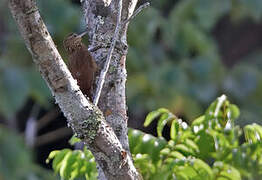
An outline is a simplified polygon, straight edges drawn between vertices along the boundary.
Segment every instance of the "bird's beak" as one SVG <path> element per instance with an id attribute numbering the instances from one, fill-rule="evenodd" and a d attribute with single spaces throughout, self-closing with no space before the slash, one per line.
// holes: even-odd
<path id="1" fill-rule="evenodd" d="M 78 36 L 82 37 L 87 34 L 87 30 L 85 30 L 85 31 L 79 34 Z"/>

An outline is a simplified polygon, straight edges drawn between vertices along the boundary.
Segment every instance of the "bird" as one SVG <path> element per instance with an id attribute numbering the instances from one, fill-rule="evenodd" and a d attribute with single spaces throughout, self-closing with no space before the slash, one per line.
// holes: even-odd
<path id="1" fill-rule="evenodd" d="M 91 55 L 88 49 L 82 41 L 82 37 L 88 32 L 84 31 L 83 33 L 79 34 L 74 33 L 70 33 L 64 40 L 63 43 L 64 47 L 67 52 L 69 60 L 68 63 L 68 67 L 74 79 L 76 79 L 79 87 L 83 94 L 87 96 L 92 100 L 93 99 L 91 94 L 92 88 L 92 87 L 98 67 L 94 59 Z"/>

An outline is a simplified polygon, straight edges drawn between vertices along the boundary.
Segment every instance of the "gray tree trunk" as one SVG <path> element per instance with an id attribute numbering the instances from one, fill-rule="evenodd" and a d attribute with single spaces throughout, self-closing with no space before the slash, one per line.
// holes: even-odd
<path id="1" fill-rule="evenodd" d="M 73 130 L 87 145 L 95 157 L 96 161 L 104 174 L 106 179 L 140 179 L 141 177 L 134 167 L 129 149 L 127 131 L 126 99 L 125 94 L 126 71 L 125 66 L 126 55 L 127 51 L 126 38 L 127 25 L 121 28 L 120 34 L 117 38 L 116 46 L 112 58 L 109 70 L 107 73 L 98 106 L 94 106 L 89 100 L 87 100 L 80 90 L 61 57 L 39 13 L 35 0 L 9 0 L 9 6 L 12 14 L 18 26 L 26 45 L 32 56 L 34 61 L 60 107 L 68 121 L 68 124 Z M 82 2 L 86 22 L 91 40 L 91 47 L 102 47 L 92 53 L 100 68 L 103 67 L 112 39 L 115 30 L 118 7 L 118 0 L 86 0 Z M 137 0 L 123 0 L 122 20 L 126 20 L 133 13 Z M 100 174 L 101 179 L 104 177 Z"/>

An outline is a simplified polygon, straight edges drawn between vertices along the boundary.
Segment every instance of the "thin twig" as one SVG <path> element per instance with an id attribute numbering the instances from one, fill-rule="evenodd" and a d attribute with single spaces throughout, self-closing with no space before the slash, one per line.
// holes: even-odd
<path id="1" fill-rule="evenodd" d="M 144 9 L 150 6 L 150 4 L 151 3 L 147 2 L 145 3 L 135 10 L 135 12 L 127 19 L 123 22 L 123 26 L 124 26 L 133 19 Z"/>
<path id="2" fill-rule="evenodd" d="M 93 52 L 98 50 L 99 49 L 103 47 L 104 46 L 99 45 L 101 46 L 89 47 L 88 50 L 89 52 Z"/>
<path id="3" fill-rule="evenodd" d="M 104 67 L 101 72 L 100 75 L 98 84 L 95 95 L 94 100 L 94 105 L 97 106 L 101 93 L 105 79 L 106 74 L 109 68 L 110 63 L 112 56 L 113 51 L 118 37 L 119 35 L 120 30 L 121 26 L 121 22 L 122 6 L 122 0 L 119 0 L 118 5 L 117 21 L 116 28 L 114 33 L 113 40 L 111 44 L 110 48 L 108 52 L 106 61 Z"/>

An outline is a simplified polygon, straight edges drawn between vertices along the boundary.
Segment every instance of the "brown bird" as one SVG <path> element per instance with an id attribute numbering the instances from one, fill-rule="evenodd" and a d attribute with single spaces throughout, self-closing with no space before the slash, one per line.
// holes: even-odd
<path id="1" fill-rule="evenodd" d="M 92 86 L 95 76 L 95 74 L 97 70 L 97 65 L 87 48 L 82 42 L 82 37 L 87 33 L 85 32 L 78 35 L 74 33 L 69 34 L 65 39 L 63 43 L 69 57 L 69 61 L 68 66 L 70 71 L 72 75 L 77 81 L 78 86 L 79 86 L 82 93 L 92 99 L 91 94 Z"/>

